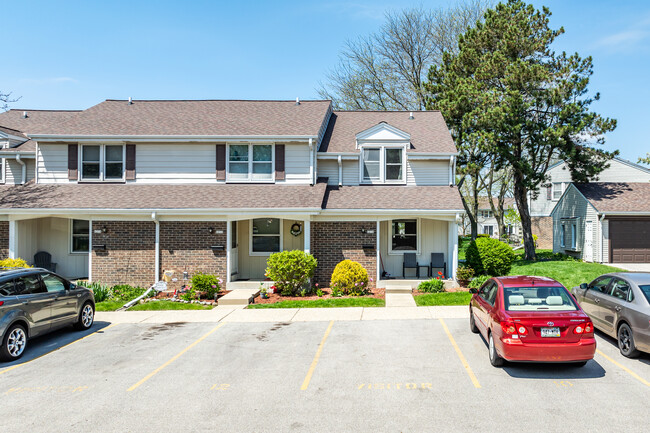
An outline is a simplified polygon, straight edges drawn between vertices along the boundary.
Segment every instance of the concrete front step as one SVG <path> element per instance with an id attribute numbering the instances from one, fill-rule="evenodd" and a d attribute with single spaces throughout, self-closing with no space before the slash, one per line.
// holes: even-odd
<path id="1" fill-rule="evenodd" d="M 388 294 L 392 293 L 401 294 L 411 294 L 412 292 L 412 288 L 410 285 L 404 284 L 394 283 L 390 283 L 386 285 L 385 289 L 385 293 Z"/>
<path id="2" fill-rule="evenodd" d="M 249 280 L 251 281 L 232 281 L 228 283 L 226 289 L 228 290 L 251 289 L 255 289 L 259 290 L 261 285 L 266 288 L 270 288 L 275 282 L 271 281 Z"/>
<path id="3" fill-rule="evenodd" d="M 236 289 L 218 299 L 218 306 L 228 306 L 247 305 L 251 303 L 254 297 L 255 297 L 260 293 L 259 286 L 253 289 L 247 288 Z"/>

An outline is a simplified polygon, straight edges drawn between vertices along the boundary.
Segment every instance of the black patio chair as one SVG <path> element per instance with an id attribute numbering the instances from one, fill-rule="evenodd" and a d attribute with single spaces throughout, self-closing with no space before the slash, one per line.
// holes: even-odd
<path id="1" fill-rule="evenodd" d="M 405 270 L 408 268 L 414 268 L 416 271 L 416 278 L 419 278 L 419 265 L 416 258 L 416 254 L 414 253 L 404 253 L 403 256 L 404 257 L 403 262 L 403 278 L 405 278 Z"/>
<path id="2" fill-rule="evenodd" d="M 433 277 L 437 276 L 434 273 L 434 269 L 440 269 L 444 275 L 446 271 L 446 263 L 444 260 L 444 253 L 431 253 L 431 261 L 429 267 L 429 276 Z"/>
<path id="3" fill-rule="evenodd" d="M 34 256 L 34 266 L 39 268 L 43 268 L 48 270 L 52 272 L 56 272 L 57 263 L 53 263 L 51 260 L 51 254 L 44 251 L 39 251 Z"/>

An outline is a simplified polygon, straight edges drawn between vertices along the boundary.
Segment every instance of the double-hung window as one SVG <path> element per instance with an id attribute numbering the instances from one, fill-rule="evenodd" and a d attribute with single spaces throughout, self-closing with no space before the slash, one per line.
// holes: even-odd
<path id="1" fill-rule="evenodd" d="M 89 253 L 89 221 L 85 220 L 71 220 L 71 253 Z"/>
<path id="2" fill-rule="evenodd" d="M 281 220 L 276 218 L 260 218 L 251 220 L 251 236 L 250 255 L 255 255 L 262 256 L 281 251 L 281 244 L 282 240 L 281 229 Z"/>
<path id="3" fill-rule="evenodd" d="M 228 181 L 251 181 L 264 182 L 273 181 L 274 177 L 274 171 L 273 144 L 230 144 L 228 154 Z"/>
<path id="4" fill-rule="evenodd" d="M 396 254 L 406 252 L 413 252 L 418 250 L 418 223 L 417 219 L 400 219 L 391 221 L 391 252 Z"/>
<path id="5" fill-rule="evenodd" d="M 563 183 L 561 182 L 554 182 L 552 185 L 552 199 L 555 200 L 559 200 L 563 192 Z"/>
<path id="6" fill-rule="evenodd" d="M 81 145 L 81 180 L 92 181 L 120 181 L 124 179 L 124 175 L 125 145 Z"/>
<path id="7" fill-rule="evenodd" d="M 404 147 L 364 147 L 362 150 L 362 172 L 361 181 L 364 183 L 403 183 L 405 167 L 404 160 Z"/>

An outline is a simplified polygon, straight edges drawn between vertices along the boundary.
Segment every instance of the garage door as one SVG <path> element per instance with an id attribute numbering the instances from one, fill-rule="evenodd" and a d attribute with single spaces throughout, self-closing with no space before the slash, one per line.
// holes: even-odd
<path id="1" fill-rule="evenodd" d="M 611 261 L 614 263 L 650 263 L 650 220 L 611 220 L 609 226 L 610 230 L 611 248 Z"/>

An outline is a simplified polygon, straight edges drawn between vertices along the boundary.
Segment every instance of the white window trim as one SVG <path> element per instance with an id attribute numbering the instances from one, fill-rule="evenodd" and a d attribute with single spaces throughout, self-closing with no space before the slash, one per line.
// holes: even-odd
<path id="1" fill-rule="evenodd" d="M 69 221 L 69 254 L 78 255 L 88 255 L 90 250 L 90 236 L 91 226 L 89 222 L 89 230 L 88 234 L 89 242 L 89 250 L 87 251 L 73 251 L 73 239 L 74 235 L 73 228 L 73 223 L 74 219 L 72 217 Z"/>
<path id="2" fill-rule="evenodd" d="M 78 151 L 78 181 L 83 182 L 126 182 L 126 146 L 122 143 L 113 143 L 93 144 L 87 143 L 89 144 L 80 144 Z M 99 179 L 91 179 L 83 178 L 83 146 L 100 146 L 100 158 L 99 162 L 100 174 Z M 118 179 L 117 178 L 105 179 L 106 164 L 105 157 L 105 147 L 108 146 L 122 146 L 122 177 Z"/>
<path id="3" fill-rule="evenodd" d="M 495 226 L 492 224 L 484 224 L 482 225 L 483 233 L 481 234 L 487 234 L 490 236 L 494 236 L 496 229 L 495 231 Z M 485 230 L 488 227 L 492 228 L 492 233 L 486 233 Z"/>
<path id="4" fill-rule="evenodd" d="M 262 142 L 258 143 L 244 142 L 240 143 L 234 142 L 232 143 L 227 143 L 226 148 L 226 183 L 275 183 L 275 142 Z M 271 152 L 271 179 L 263 180 L 258 179 L 252 180 L 253 161 L 253 146 L 258 146 L 260 145 L 269 145 L 272 147 Z M 248 145 L 248 175 L 247 179 L 230 179 L 230 154 L 229 150 L 231 145 Z M 285 168 L 286 166 L 286 152 L 285 154 Z"/>
<path id="5" fill-rule="evenodd" d="M 392 145 L 384 144 L 365 144 L 360 146 L 361 153 L 359 157 L 359 184 L 392 184 L 401 185 L 406 184 L 406 179 L 407 175 L 406 170 L 407 169 L 406 162 L 406 146 L 403 144 L 396 144 Z M 386 175 L 386 168 L 385 155 L 386 149 L 402 149 L 402 180 L 386 180 L 385 173 Z M 364 178 L 364 163 L 363 152 L 367 149 L 371 150 L 374 149 L 380 149 L 380 158 L 379 162 L 380 170 L 380 176 L 379 180 L 368 180 Z"/>
<path id="6" fill-rule="evenodd" d="M 388 220 L 387 240 L 388 252 L 389 255 L 402 255 L 406 253 L 415 253 L 418 257 L 421 253 L 421 218 L 396 218 Z M 393 221 L 398 220 L 406 220 L 409 219 L 416 219 L 416 251 L 400 250 L 392 250 L 392 233 Z"/>
<path id="7" fill-rule="evenodd" d="M 563 222 L 560 226 L 560 246 L 563 248 L 565 248 L 566 244 L 566 227 L 564 223 Z"/>
<path id="8" fill-rule="evenodd" d="M 551 185 L 551 201 L 559 201 L 565 189 L 565 183 L 563 182 L 552 182 Z M 556 185 L 559 187 L 559 192 L 560 192 L 559 196 L 555 199 Z"/>
<path id="9" fill-rule="evenodd" d="M 267 257 L 276 252 L 274 252 L 253 252 L 253 223 L 254 219 L 264 219 L 262 218 L 255 218 L 249 220 L 249 256 L 265 256 Z M 284 250 L 283 245 L 284 220 L 280 218 L 272 218 L 279 220 L 279 235 L 280 239 L 279 242 L 280 250 L 277 252 L 281 252 Z M 275 236 L 279 236 L 274 234 L 255 234 L 255 236 Z"/>
<path id="10" fill-rule="evenodd" d="M 578 233 L 577 222 L 572 222 L 571 227 L 571 249 L 576 250 L 577 248 L 577 241 Z"/>
<path id="11" fill-rule="evenodd" d="M 6 175 L 7 165 L 5 157 L 1 158 L 1 169 L 0 184 L 5 184 L 6 182 Z"/>

